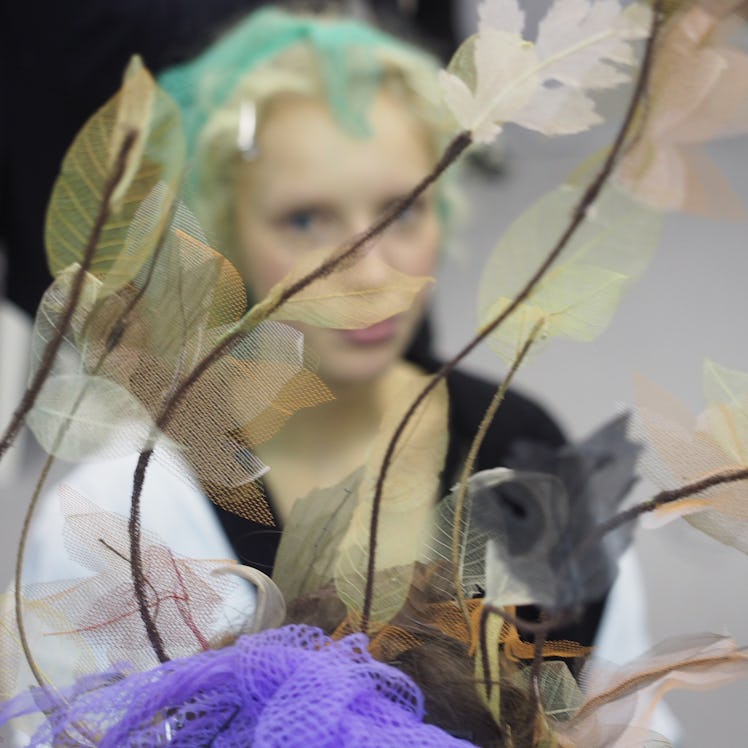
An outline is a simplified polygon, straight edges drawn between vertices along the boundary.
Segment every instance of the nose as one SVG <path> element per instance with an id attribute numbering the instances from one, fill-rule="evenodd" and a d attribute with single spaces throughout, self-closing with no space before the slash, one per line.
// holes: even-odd
<path id="1" fill-rule="evenodd" d="M 356 265 L 356 271 L 355 275 L 362 288 L 380 287 L 392 282 L 392 272 L 396 267 L 396 261 L 393 255 L 394 250 L 392 238 L 385 231 L 374 238 L 365 246 L 361 259 Z"/>
<path id="2" fill-rule="evenodd" d="M 381 286 L 391 281 L 391 270 L 393 266 L 393 241 L 389 231 L 385 230 L 370 240 L 362 249 L 361 257 L 355 266 L 355 271 L 352 275 L 355 279 L 356 286 L 360 288 L 369 288 Z M 380 216 L 363 213 L 351 219 L 348 226 L 349 237 L 360 237 L 372 228 Z"/>

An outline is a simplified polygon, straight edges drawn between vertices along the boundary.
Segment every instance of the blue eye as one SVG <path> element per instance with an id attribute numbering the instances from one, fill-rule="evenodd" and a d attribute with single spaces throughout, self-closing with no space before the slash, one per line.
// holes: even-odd
<path id="1" fill-rule="evenodd" d="M 287 225 L 297 231 L 309 231 L 315 223 L 316 215 L 315 211 L 309 210 L 298 210 L 290 213 L 286 218 Z"/>

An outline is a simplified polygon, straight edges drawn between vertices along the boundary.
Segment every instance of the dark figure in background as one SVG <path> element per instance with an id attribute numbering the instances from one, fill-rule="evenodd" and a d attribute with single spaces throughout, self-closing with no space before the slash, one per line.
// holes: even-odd
<path id="1" fill-rule="evenodd" d="M 43 236 L 46 205 L 64 153 L 86 120 L 119 88 L 124 69 L 132 53 L 138 53 L 153 73 L 192 57 L 236 19 L 264 3 L 257 0 L 80 0 L 74 4 L 7 2 L 0 7 L 0 256 L 5 251 L 6 261 L 0 264 L 0 293 L 33 317 L 40 299 L 51 280 L 46 264 Z M 410 0 L 369 0 L 374 16 L 406 37 L 415 34 L 446 59 L 455 47 L 452 19 L 454 2 L 427 3 Z M 345 7 L 351 3 L 307 2 L 305 6 Z M 296 2 L 279 2 L 275 5 L 303 5 Z"/>

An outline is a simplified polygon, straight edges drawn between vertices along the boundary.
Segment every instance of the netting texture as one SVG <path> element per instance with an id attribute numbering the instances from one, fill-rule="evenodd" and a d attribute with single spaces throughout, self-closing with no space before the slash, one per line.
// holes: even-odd
<path id="1" fill-rule="evenodd" d="M 368 639 L 360 633 L 335 642 L 317 628 L 293 625 L 239 638 L 233 646 L 166 663 L 143 673 L 111 673 L 94 680 L 90 677 L 58 696 L 39 689 L 10 701 L 0 710 L 0 724 L 25 712 L 48 711 L 48 718 L 31 739 L 30 746 L 71 745 L 142 748 L 155 746 L 280 747 L 370 746 L 395 748 L 472 745 L 424 722 L 423 696 L 411 679 L 399 670 L 374 660 L 367 651 Z"/>

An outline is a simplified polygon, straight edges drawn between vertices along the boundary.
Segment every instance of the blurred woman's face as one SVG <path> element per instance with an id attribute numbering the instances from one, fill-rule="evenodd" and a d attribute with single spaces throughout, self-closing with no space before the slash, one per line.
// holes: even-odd
<path id="1" fill-rule="evenodd" d="M 343 131 L 321 101 L 296 96 L 275 100 L 263 120 L 257 137 L 258 157 L 238 167 L 235 212 L 237 246 L 242 272 L 254 299 L 261 300 L 304 254 L 319 247 L 336 247 L 369 227 L 394 203 L 404 196 L 433 168 L 433 155 L 421 130 L 402 105 L 382 93 L 375 99 L 369 114 L 372 137 L 357 139 Z M 385 372 L 405 351 L 423 315 L 425 295 L 420 295 L 410 309 L 363 330 L 334 330 L 301 325 L 307 345 L 320 356 L 320 375 L 331 385 L 370 381 Z M 381 284 L 381 260 L 399 271 L 424 277 L 434 273 L 441 236 L 434 195 L 428 191 L 378 239 L 369 252 L 356 264 L 359 288 Z"/>

